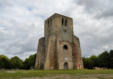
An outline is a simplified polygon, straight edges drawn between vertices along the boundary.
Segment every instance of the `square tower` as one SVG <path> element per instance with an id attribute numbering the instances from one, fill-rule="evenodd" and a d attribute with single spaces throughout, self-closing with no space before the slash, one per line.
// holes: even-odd
<path id="1" fill-rule="evenodd" d="M 48 18 L 45 22 L 44 33 L 44 37 L 39 40 L 39 44 L 37 54 L 36 62 L 35 67 L 38 69 L 79 69 L 83 68 L 83 65 L 81 56 L 81 52 L 79 40 L 75 35 L 74 37 L 73 28 L 73 22 L 72 18 L 62 15 L 55 13 L 55 14 Z"/>
<path id="2" fill-rule="evenodd" d="M 68 38 L 72 38 L 73 30 L 73 22 L 72 18 L 65 16 L 55 13 L 55 14 L 48 18 L 45 22 L 45 27 L 44 34 L 45 38 L 49 38 L 47 37 L 51 35 L 57 35 L 55 36 L 61 37 L 62 40 L 66 40 L 69 41 L 70 39 Z"/>

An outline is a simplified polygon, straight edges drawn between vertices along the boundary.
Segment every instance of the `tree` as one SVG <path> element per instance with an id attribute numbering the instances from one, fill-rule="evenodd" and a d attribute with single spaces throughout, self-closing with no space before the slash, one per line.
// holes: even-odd
<path id="1" fill-rule="evenodd" d="M 93 69 L 93 61 L 89 58 L 83 58 L 84 67 L 88 69 Z"/>
<path id="2" fill-rule="evenodd" d="M 10 59 L 11 67 L 13 69 L 22 69 L 23 67 L 23 62 L 19 57 L 15 56 Z"/>
<path id="3" fill-rule="evenodd" d="M 27 57 L 24 62 L 24 69 L 29 69 L 34 68 L 36 58 L 36 54 L 32 55 L 30 55 L 28 59 Z"/>
<path id="4" fill-rule="evenodd" d="M 106 51 L 104 52 L 98 56 L 99 67 L 107 67 L 107 69 L 109 65 L 108 61 L 109 63 L 109 53 Z"/>
<path id="5" fill-rule="evenodd" d="M 113 68 L 113 50 L 111 50 L 109 54 L 109 68 Z"/>
<path id="6" fill-rule="evenodd" d="M 96 67 L 98 67 L 99 62 L 98 61 L 98 57 L 94 55 L 93 54 L 90 58 L 90 59 L 92 62 L 93 68 Z"/>
<path id="7" fill-rule="evenodd" d="M 0 55 L 0 69 L 10 69 L 10 65 L 9 58 L 3 55 Z"/>

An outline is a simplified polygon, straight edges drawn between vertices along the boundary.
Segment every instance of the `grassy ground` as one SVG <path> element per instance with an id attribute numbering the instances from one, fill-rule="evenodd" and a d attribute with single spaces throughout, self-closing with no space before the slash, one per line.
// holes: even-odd
<path id="1" fill-rule="evenodd" d="M 42 70 L 0 70 L 0 79 L 51 79 L 49 78 L 54 79 L 63 79 L 65 77 L 66 77 L 65 79 L 75 79 L 76 76 L 76 79 L 113 79 L 113 70 L 44 70 L 46 71 Z M 91 77 L 93 78 L 90 78 Z"/>

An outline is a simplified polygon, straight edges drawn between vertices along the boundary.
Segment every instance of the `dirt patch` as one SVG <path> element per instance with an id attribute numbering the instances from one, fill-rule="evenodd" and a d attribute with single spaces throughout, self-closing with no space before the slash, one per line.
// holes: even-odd
<path id="1" fill-rule="evenodd" d="M 24 78 L 20 78 L 23 79 L 113 79 L 113 75 L 111 74 L 95 74 L 91 75 L 57 75 L 44 77 L 38 77 Z"/>
<path id="2" fill-rule="evenodd" d="M 16 73 L 16 71 L 7 71 L 7 73 Z"/>

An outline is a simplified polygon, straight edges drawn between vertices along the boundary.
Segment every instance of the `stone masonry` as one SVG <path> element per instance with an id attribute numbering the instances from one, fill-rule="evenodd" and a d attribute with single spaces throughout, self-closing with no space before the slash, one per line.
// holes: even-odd
<path id="1" fill-rule="evenodd" d="M 44 32 L 44 37 L 40 38 L 39 41 L 37 53 L 35 67 L 37 69 L 51 70 L 56 69 L 83 69 L 83 63 L 81 54 L 81 50 L 80 45 L 79 38 L 74 35 L 73 30 L 73 22 L 72 18 L 62 15 L 56 13 L 50 17 L 46 20 L 45 19 Z"/>

